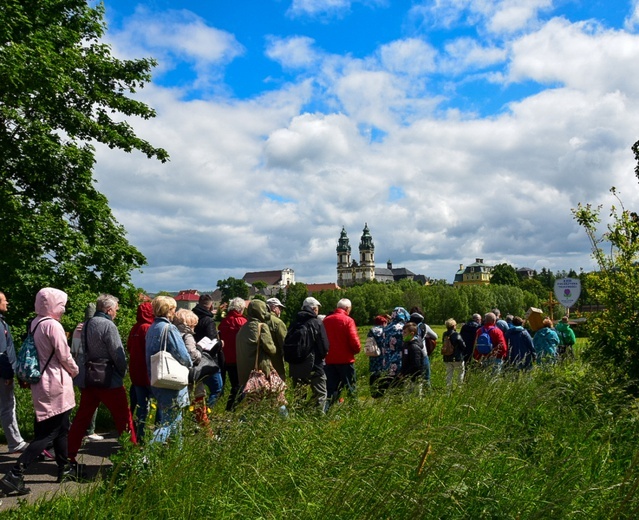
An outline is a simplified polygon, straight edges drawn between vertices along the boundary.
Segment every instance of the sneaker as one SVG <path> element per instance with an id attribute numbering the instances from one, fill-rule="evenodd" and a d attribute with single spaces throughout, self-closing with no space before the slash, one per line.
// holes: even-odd
<path id="1" fill-rule="evenodd" d="M 8 453 L 12 454 L 13 453 L 23 452 L 29 444 L 24 440 L 21 442 L 15 447 L 8 450 Z"/>
<path id="2" fill-rule="evenodd" d="M 38 458 L 38 460 L 42 461 L 45 460 L 54 460 L 55 458 L 55 456 L 45 449 L 42 452 Z"/>
<path id="3" fill-rule="evenodd" d="M 30 488 L 27 488 L 24 483 L 24 479 L 22 475 L 16 475 L 12 472 L 14 471 L 10 471 L 0 480 L 0 484 L 4 489 L 8 493 L 14 492 L 20 495 L 25 495 L 31 492 Z"/>
<path id="4" fill-rule="evenodd" d="M 100 441 L 104 440 L 104 437 L 98 434 L 94 433 L 93 434 L 87 435 L 86 438 L 87 439 L 91 441 Z"/>
<path id="5" fill-rule="evenodd" d="M 61 483 L 67 481 L 76 481 L 74 482 L 82 481 L 87 479 L 87 475 L 85 470 L 85 466 L 76 462 L 70 462 L 70 463 L 58 469 L 57 483 Z"/>

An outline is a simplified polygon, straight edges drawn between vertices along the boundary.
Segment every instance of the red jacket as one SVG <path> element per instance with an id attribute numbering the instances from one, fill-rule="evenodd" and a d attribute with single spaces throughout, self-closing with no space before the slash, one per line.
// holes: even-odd
<path id="1" fill-rule="evenodd" d="M 150 302 L 145 302 L 138 305 L 136 323 L 130 331 L 127 341 L 127 348 L 129 355 L 129 371 L 132 384 L 138 386 L 150 386 L 146 362 L 146 334 L 150 326 L 154 320 L 154 316 L 152 306 Z"/>
<path id="2" fill-rule="evenodd" d="M 337 308 L 334 313 L 326 317 L 323 321 L 329 343 L 329 350 L 325 360 L 326 364 L 345 364 L 354 363 L 354 357 L 361 349 L 359 338 L 356 325 L 353 319 L 347 315 L 345 309 Z"/>
<path id="3" fill-rule="evenodd" d="M 482 334 L 484 330 L 487 330 L 492 342 L 493 346 L 492 352 L 487 355 L 483 355 L 478 352 L 476 348 L 473 351 L 473 356 L 475 360 L 479 361 L 483 359 L 495 358 L 498 359 L 506 359 L 507 355 L 507 345 L 502 331 L 496 325 L 492 325 L 488 326 L 483 326 L 478 328 L 475 337 L 475 344 L 480 334 Z"/>
<path id="4" fill-rule="evenodd" d="M 225 358 L 225 363 L 234 365 L 237 363 L 236 346 L 236 337 L 239 330 L 248 320 L 242 314 L 235 310 L 231 310 L 221 322 L 218 328 L 218 334 L 220 338 L 224 343 L 223 350 Z"/>

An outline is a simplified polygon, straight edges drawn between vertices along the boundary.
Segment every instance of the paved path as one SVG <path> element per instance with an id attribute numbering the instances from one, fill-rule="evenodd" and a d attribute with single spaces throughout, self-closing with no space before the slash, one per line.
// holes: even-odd
<path id="1" fill-rule="evenodd" d="M 31 489 L 31 494 L 20 496 L 14 494 L 0 498 L 0 512 L 10 508 L 19 507 L 19 501 L 25 500 L 30 503 L 42 498 L 52 497 L 57 493 L 74 494 L 82 491 L 89 484 L 85 483 L 67 482 L 60 484 L 56 484 L 57 468 L 55 461 L 49 460 L 43 462 L 35 461 L 25 472 L 25 485 Z M 117 440 L 117 433 L 103 434 L 106 438 L 102 441 L 95 441 L 85 442 L 78 456 L 78 461 L 86 466 L 87 473 L 89 482 L 97 478 L 102 470 L 112 465 L 108 457 L 117 451 L 119 444 Z M 0 478 L 11 468 L 20 454 L 8 454 L 6 445 L 0 445 Z"/>

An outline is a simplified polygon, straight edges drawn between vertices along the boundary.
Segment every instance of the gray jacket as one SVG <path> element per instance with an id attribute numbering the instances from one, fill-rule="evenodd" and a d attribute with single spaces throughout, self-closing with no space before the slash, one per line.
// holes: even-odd
<path id="1" fill-rule="evenodd" d="M 94 317 L 85 323 L 82 333 L 82 341 L 84 348 L 85 356 L 85 360 L 104 359 L 110 359 L 114 365 L 114 369 L 110 388 L 117 388 L 123 386 L 123 379 L 127 371 L 127 364 L 125 352 L 117 327 L 109 316 L 101 312 L 96 312 Z"/>

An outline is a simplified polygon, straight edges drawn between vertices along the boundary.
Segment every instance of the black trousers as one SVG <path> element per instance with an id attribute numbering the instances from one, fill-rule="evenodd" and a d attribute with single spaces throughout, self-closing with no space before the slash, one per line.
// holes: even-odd
<path id="1" fill-rule="evenodd" d="M 21 472 L 26 468 L 52 443 L 55 451 L 55 458 L 58 466 L 62 467 L 68 464 L 68 434 L 70 426 L 70 418 L 71 410 L 59 414 L 42 421 L 35 421 L 34 426 L 34 439 L 28 446 L 18 459 L 15 468 Z"/>

